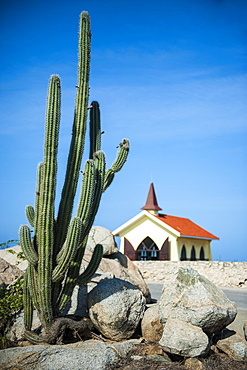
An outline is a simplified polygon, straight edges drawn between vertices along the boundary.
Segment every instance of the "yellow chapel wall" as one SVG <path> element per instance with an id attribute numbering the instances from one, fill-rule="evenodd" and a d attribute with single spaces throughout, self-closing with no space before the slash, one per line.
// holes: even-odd
<path id="1" fill-rule="evenodd" d="M 177 246 L 177 236 L 169 232 L 158 224 L 146 217 L 141 219 L 140 219 L 133 224 L 125 228 L 123 232 L 119 233 L 121 239 L 120 246 L 120 252 L 124 254 L 124 238 L 128 239 L 128 240 L 132 245 L 135 250 L 137 249 L 140 244 L 146 237 L 150 237 L 154 242 L 160 250 L 162 248 L 163 244 L 168 237 L 170 249 L 170 260 L 174 261 L 178 261 L 180 257 Z"/>
<path id="2" fill-rule="evenodd" d="M 186 238 L 180 237 L 182 238 L 178 238 L 178 253 L 179 259 L 180 261 L 181 252 L 183 245 L 185 246 L 187 259 L 190 259 L 192 246 L 193 247 L 194 245 L 196 255 L 196 259 L 199 259 L 201 246 L 202 247 L 204 248 L 204 258 L 210 260 L 208 261 L 212 261 L 211 247 L 210 243 L 211 241 L 206 239 Z"/>

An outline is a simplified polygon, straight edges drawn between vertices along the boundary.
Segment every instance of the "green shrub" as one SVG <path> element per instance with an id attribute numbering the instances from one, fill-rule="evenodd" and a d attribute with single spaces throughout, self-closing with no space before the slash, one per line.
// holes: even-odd
<path id="1" fill-rule="evenodd" d="M 23 282 L 24 280 L 22 276 L 15 281 L 15 283 L 10 286 L 6 288 L 0 287 L 0 319 L 1 321 L 5 319 L 5 321 L 11 319 L 14 314 L 23 308 Z"/>

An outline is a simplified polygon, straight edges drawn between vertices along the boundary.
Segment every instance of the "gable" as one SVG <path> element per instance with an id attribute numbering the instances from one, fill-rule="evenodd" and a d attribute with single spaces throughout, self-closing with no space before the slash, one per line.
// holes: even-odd
<path id="1" fill-rule="evenodd" d="M 172 227 L 160 220 L 158 220 L 160 219 L 149 212 L 144 210 L 134 217 L 113 231 L 112 232 L 113 235 L 122 237 L 129 233 L 131 231 L 135 229 L 140 229 L 140 225 L 143 225 L 144 221 L 145 223 L 145 227 L 151 228 L 150 227 L 158 229 L 166 230 L 169 234 L 173 234 L 173 236 L 177 236 L 176 237 L 180 235 L 180 233 Z"/>
<path id="2" fill-rule="evenodd" d="M 160 214 L 157 216 L 145 210 L 140 213 L 113 231 L 113 235 L 122 237 L 128 234 L 133 230 L 136 229 L 140 230 L 140 226 L 143 222 L 148 220 L 148 224 L 151 223 L 153 228 L 161 229 L 167 233 L 168 235 L 172 235 L 174 237 L 189 237 L 193 238 L 213 240 L 214 239 L 220 239 L 201 227 L 190 220 L 186 218 L 168 215 L 164 214 Z"/>
<path id="3" fill-rule="evenodd" d="M 167 238 L 170 240 L 176 240 L 179 235 L 177 231 L 162 222 L 155 217 L 150 213 L 144 210 L 131 220 L 112 232 L 116 236 L 120 236 L 121 238 L 125 238 L 134 246 L 135 250 L 141 242 L 142 242 L 144 238 L 149 237 L 153 240 L 158 247 L 160 249 Z"/>

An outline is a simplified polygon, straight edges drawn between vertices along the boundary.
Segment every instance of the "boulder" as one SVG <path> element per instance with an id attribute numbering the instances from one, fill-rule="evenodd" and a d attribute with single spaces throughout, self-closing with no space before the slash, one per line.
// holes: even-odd
<path id="1" fill-rule="evenodd" d="M 124 342 L 117 346 L 93 340 L 87 340 L 89 341 L 75 343 L 66 345 L 55 345 L 51 346 L 47 345 L 34 345 L 26 347 L 18 347 L 1 350 L 0 363 L 0 369 L 7 369 L 30 370 L 66 370 L 70 369 L 77 370 L 89 370 L 94 369 L 101 370 L 105 370 L 107 366 L 114 366 L 122 356 L 126 356 L 129 351 L 135 344 L 140 342 L 140 340 L 127 341 L 128 343 Z"/>
<path id="2" fill-rule="evenodd" d="M 142 337 L 150 341 L 157 342 L 161 339 L 163 331 L 163 326 L 160 321 L 159 316 L 159 308 L 158 304 L 154 304 L 146 309 L 141 323 L 141 327 Z"/>
<path id="3" fill-rule="evenodd" d="M 143 316 L 145 309 L 145 298 L 138 288 L 132 284 L 126 281 L 115 278 L 114 279 L 104 280 L 99 283 L 88 295 L 87 301 L 90 319 L 98 330 L 107 338 L 118 341 L 129 338 L 133 335 L 137 328 L 139 323 Z"/>
<path id="4" fill-rule="evenodd" d="M 216 346 L 219 350 L 223 352 L 233 359 L 236 360 L 246 360 L 247 358 L 247 344 L 243 337 L 239 334 L 234 331 L 227 329 L 220 333 L 220 339 L 217 341 Z"/>
<path id="5" fill-rule="evenodd" d="M 185 357 L 192 357 L 205 356 L 209 352 L 210 346 L 209 339 L 207 335 L 202 331 L 202 329 L 189 323 L 176 319 L 171 319 L 169 318 L 166 322 L 164 328 L 162 337 L 159 342 L 162 347 L 164 351 L 175 355 L 179 355 Z"/>
<path id="6" fill-rule="evenodd" d="M 128 365 L 130 370 L 137 369 L 142 369 L 144 364 L 146 370 L 147 367 L 147 361 L 149 361 L 150 368 L 155 363 L 156 367 L 158 365 L 163 367 L 167 364 L 171 364 L 172 361 L 168 355 L 164 352 L 162 348 L 158 343 L 146 341 L 142 339 L 140 343 L 135 345 L 132 349 L 128 354 L 128 359 L 132 359 L 129 365 Z"/>
<path id="7" fill-rule="evenodd" d="M 151 302 L 151 297 L 150 292 L 142 275 L 140 271 L 130 259 L 122 253 L 118 252 L 118 253 L 113 254 L 106 257 L 102 258 L 101 262 L 97 271 L 97 274 L 111 274 L 111 276 L 119 279 L 127 281 L 139 288 L 142 293 L 146 299 L 146 302 L 149 303 Z M 92 252 L 86 251 L 81 265 L 80 274 L 84 271 L 88 264 L 91 259 Z M 96 279 L 93 277 L 93 281 Z"/>
<path id="8" fill-rule="evenodd" d="M 21 271 L 25 271 L 28 265 L 28 262 L 21 257 L 20 259 L 20 253 L 22 257 L 23 256 L 22 249 L 20 245 L 17 245 L 15 246 L 1 250 L 0 251 L 0 258 L 2 258 L 6 261 L 12 265 L 17 266 Z"/>
<path id="9" fill-rule="evenodd" d="M 73 293 L 70 301 L 63 312 L 62 311 L 61 315 L 72 315 L 84 317 L 89 317 L 88 315 L 87 302 L 87 294 L 101 281 L 105 279 L 110 279 L 114 277 L 115 276 L 111 273 L 95 273 L 91 281 L 86 284 L 80 285 L 76 285 L 73 291 Z"/>
<path id="10" fill-rule="evenodd" d="M 23 275 L 23 273 L 18 267 L 11 264 L 4 259 L 2 258 L 0 258 L 0 287 L 6 288 L 9 285 L 15 280 Z"/>
<path id="11" fill-rule="evenodd" d="M 186 370 L 206 370 L 206 366 L 197 358 L 187 358 L 185 361 L 184 365 Z"/>
<path id="12" fill-rule="evenodd" d="M 88 315 L 87 307 L 86 303 L 87 295 L 99 282 L 105 279 L 111 279 L 115 277 L 129 282 L 136 286 L 141 291 L 145 298 L 147 303 L 151 303 L 151 295 L 149 290 L 138 268 L 130 261 L 128 257 L 119 252 L 110 256 L 102 258 L 101 262 L 98 269 L 88 284 L 77 286 L 74 289 L 73 294 L 71 300 L 62 314 L 74 314 L 74 315 L 87 317 Z M 82 273 L 86 268 L 92 256 L 92 252 L 86 250 L 81 264 L 80 273 Z"/>
<path id="13" fill-rule="evenodd" d="M 246 340 L 247 342 L 247 320 L 244 320 L 243 328 L 244 334 Z"/>
<path id="14" fill-rule="evenodd" d="M 6 339 L 12 342 L 16 342 L 24 339 L 24 329 L 25 331 L 24 324 L 24 310 L 22 310 L 16 314 L 13 318 L 13 322 L 11 326 L 6 334 Z M 41 324 L 37 315 L 37 311 L 35 309 L 33 313 L 33 317 L 32 330 L 33 330 L 37 329 Z"/>
<path id="15" fill-rule="evenodd" d="M 107 229 L 101 226 L 93 226 L 90 231 L 87 242 L 86 249 L 92 252 L 97 244 L 101 244 L 103 247 L 103 256 L 110 255 L 118 252 L 118 249 L 116 244 L 114 238 L 113 234 Z"/>
<path id="16" fill-rule="evenodd" d="M 164 285 L 159 302 L 159 308 L 160 320 L 163 325 L 165 325 L 168 319 L 174 319 L 178 318 L 193 325 L 201 328 L 205 333 L 210 334 L 215 333 L 221 330 L 231 323 L 235 318 L 237 313 L 236 304 L 230 301 L 223 292 L 207 279 L 191 268 L 185 267 L 175 267 L 166 277 L 164 281 Z"/>

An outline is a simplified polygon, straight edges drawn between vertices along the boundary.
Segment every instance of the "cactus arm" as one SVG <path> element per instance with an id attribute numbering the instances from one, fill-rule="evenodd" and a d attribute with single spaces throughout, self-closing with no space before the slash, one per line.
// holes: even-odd
<path id="1" fill-rule="evenodd" d="M 29 289 L 28 275 L 27 270 L 24 275 L 23 293 L 23 297 L 24 315 L 24 326 L 26 330 L 31 330 L 33 318 L 33 306 Z"/>
<path id="2" fill-rule="evenodd" d="M 31 238 L 31 233 L 29 227 L 26 225 L 21 225 L 19 232 L 20 243 L 21 247 L 26 259 L 27 259 L 30 264 L 35 265 L 37 264 L 38 260 L 38 256 L 33 246 L 33 244 Z"/>
<path id="3" fill-rule="evenodd" d="M 42 212 L 41 209 L 42 209 L 42 205 L 40 200 L 41 198 L 40 193 L 41 195 L 43 181 L 44 167 L 44 163 L 42 162 L 38 164 L 37 173 L 36 189 L 35 206 L 35 220 L 34 227 L 35 235 L 39 234 L 38 233 L 39 228 L 39 224 Z"/>
<path id="4" fill-rule="evenodd" d="M 35 219 L 35 212 L 33 206 L 29 205 L 27 206 L 26 207 L 26 216 L 31 226 L 34 227 Z"/>
<path id="5" fill-rule="evenodd" d="M 59 305 L 59 312 L 63 311 L 71 298 L 71 294 L 69 294 L 74 288 L 77 283 L 81 285 L 89 282 L 92 277 L 98 268 L 102 258 L 103 252 L 103 248 L 101 244 L 97 244 L 94 250 L 93 254 L 89 263 L 87 267 L 84 272 L 80 275 L 78 274 L 80 269 L 81 264 L 75 263 L 71 268 L 68 274 L 70 276 L 67 280 L 60 298 Z M 84 252 L 86 241 L 83 246 L 78 252 L 78 256 L 81 262 L 83 256 L 82 249 L 84 254 Z M 77 276 L 77 278 L 73 278 L 72 275 Z"/>
<path id="6" fill-rule="evenodd" d="M 92 160 L 87 160 L 85 164 L 83 175 L 83 179 L 80 197 L 79 203 L 77 211 L 77 215 L 81 220 L 85 220 L 87 214 L 90 206 L 93 192 L 94 182 L 94 161 Z"/>
<path id="7" fill-rule="evenodd" d="M 115 174 L 113 170 L 112 169 L 108 169 L 106 172 L 104 180 L 104 183 L 103 192 L 109 187 L 113 180 L 115 176 Z"/>
<path id="8" fill-rule="evenodd" d="M 118 144 L 120 145 L 120 148 L 118 152 L 117 157 L 115 161 L 112 165 L 111 168 L 114 172 L 115 173 L 119 171 L 120 171 L 127 159 L 128 154 L 129 152 L 129 148 L 130 144 L 128 139 L 123 139 L 122 143 Z"/>
<path id="9" fill-rule="evenodd" d="M 93 154 L 101 149 L 101 132 L 100 113 L 99 104 L 97 101 L 93 101 L 90 106 L 90 126 L 89 124 L 90 130 L 90 147 L 89 158 L 93 160 Z"/>
<path id="10" fill-rule="evenodd" d="M 77 251 L 73 261 L 72 262 L 68 270 L 66 278 L 63 287 L 57 300 L 57 304 L 58 310 L 59 313 L 63 311 L 67 304 L 70 300 L 72 295 L 73 290 L 76 284 L 76 280 L 79 274 L 79 271 L 81 266 L 81 262 L 84 254 L 87 241 L 87 236 L 82 242 Z"/>
<path id="11" fill-rule="evenodd" d="M 38 272 L 40 295 L 40 300 L 41 310 L 43 314 L 43 319 L 46 325 L 50 324 L 52 320 L 51 289 L 51 282 L 53 255 L 54 231 L 54 210 L 56 183 L 57 163 L 57 157 L 58 139 L 60 119 L 61 93 L 60 95 L 60 78 L 56 75 L 52 75 L 50 79 L 47 102 L 46 123 L 46 131 L 44 149 L 44 160 L 43 179 L 41 187 L 40 200 L 42 206 L 39 210 L 40 214 L 40 221 L 38 227 L 38 253 L 39 257 Z"/>
<path id="12" fill-rule="evenodd" d="M 106 175 L 105 175 L 103 192 L 107 189 L 112 182 L 114 177 L 115 173 L 120 171 L 127 159 L 129 151 L 130 144 L 128 139 L 123 139 L 121 143 L 119 144 L 120 146 L 120 148 L 117 154 L 116 160 L 115 160 L 110 169 L 106 171 Z"/>
<path id="13" fill-rule="evenodd" d="M 80 285 L 84 284 L 90 281 L 92 277 L 96 271 L 97 270 L 102 258 L 103 254 L 103 247 L 101 244 L 97 244 L 95 247 L 93 254 L 91 258 L 90 262 L 84 272 L 78 277 L 77 282 Z"/>
<path id="14" fill-rule="evenodd" d="M 37 310 L 40 320 L 43 321 L 42 316 L 42 314 L 40 306 L 40 292 L 38 282 L 38 275 L 36 270 L 34 266 L 30 264 L 29 265 L 26 270 L 27 276 L 28 286 L 29 290 L 32 300 L 33 305 Z"/>
<path id="15" fill-rule="evenodd" d="M 89 211 L 86 223 L 86 235 L 88 234 L 93 224 L 96 214 L 98 210 L 102 194 L 104 181 L 105 171 L 105 155 L 103 151 L 97 151 L 94 155 L 95 170 L 94 177 L 94 188 L 91 206 L 89 210 Z"/>
<path id="16" fill-rule="evenodd" d="M 24 333 L 24 338 L 34 344 L 39 344 L 45 341 L 44 340 L 42 337 L 35 333 L 30 331 L 31 330 L 25 330 Z"/>
<path id="17" fill-rule="evenodd" d="M 63 278 L 75 255 L 78 246 L 80 241 L 80 238 L 82 230 L 82 223 L 80 219 L 75 217 L 72 221 L 68 231 L 67 238 L 65 242 L 64 248 L 60 251 L 64 251 L 63 252 L 60 258 L 58 257 L 59 262 L 58 264 L 53 271 L 52 276 L 52 281 L 55 282 L 59 281 Z"/>
<path id="18" fill-rule="evenodd" d="M 76 100 L 76 104 L 72 136 L 64 185 L 63 187 L 61 200 L 59 206 L 56 230 L 56 238 L 57 238 L 55 247 L 57 251 L 63 244 L 65 240 L 68 227 L 71 217 L 73 207 L 74 197 L 76 192 L 78 181 L 85 138 L 87 114 L 89 83 L 90 61 L 90 38 L 91 40 L 90 21 L 89 16 L 87 12 L 82 12 L 80 16 L 78 51 L 78 82 Z"/>
<path id="19" fill-rule="evenodd" d="M 93 224 L 96 214 L 98 210 L 101 197 L 103 188 L 104 177 L 105 173 L 105 157 L 104 152 L 100 151 L 96 152 L 98 153 L 94 153 L 94 175 L 93 188 L 91 200 L 90 205 L 88 209 L 88 212 L 84 220 L 85 229 L 83 230 L 82 237 L 83 238 L 88 234 Z"/>
<path id="20" fill-rule="evenodd" d="M 92 174 L 92 166 L 88 167 L 90 170 L 88 174 L 90 185 L 92 181 L 91 177 L 93 176 L 93 189 L 89 192 L 90 188 L 85 186 L 84 191 L 82 187 L 82 192 L 88 191 L 87 195 L 86 193 L 81 195 L 81 199 L 87 199 L 90 193 L 91 199 L 88 200 L 89 207 L 85 210 L 85 214 L 81 214 L 77 213 L 77 217 L 83 217 L 83 222 L 85 227 L 81 236 L 82 242 L 69 269 L 63 289 L 58 301 L 59 312 L 62 312 L 66 305 L 69 301 L 71 297 L 75 285 L 76 285 L 79 272 L 87 241 L 87 236 L 90 229 L 92 225 L 99 206 L 100 201 L 103 187 L 103 182 L 105 171 L 105 156 L 102 151 L 98 151 L 94 156 L 94 171 Z M 90 262 L 90 268 L 87 272 L 87 275 L 84 275 L 83 280 L 85 282 L 87 277 L 93 275 L 98 266 L 102 257 L 102 251 L 100 255 L 100 247 L 98 247 Z M 92 161 L 88 161 L 91 165 Z M 81 208 L 79 206 L 78 210 Z"/>
<path id="21" fill-rule="evenodd" d="M 102 151 L 98 151 L 98 152 L 94 154 L 94 159 L 93 188 L 91 192 L 91 199 L 89 200 L 90 206 L 87 210 L 87 213 L 82 221 L 84 225 L 83 231 L 81 236 L 82 242 L 78 249 L 73 262 L 68 272 L 63 290 L 60 296 L 58 301 L 59 313 L 63 310 L 70 299 L 73 289 L 76 284 L 76 280 L 78 276 L 82 260 L 84 253 L 87 240 L 87 235 L 91 228 L 96 214 L 98 209 L 102 193 L 104 176 L 105 174 L 105 156 Z M 77 213 L 77 217 L 81 217 L 82 215 Z M 90 190 L 86 187 L 84 191 L 89 190 Z"/>

